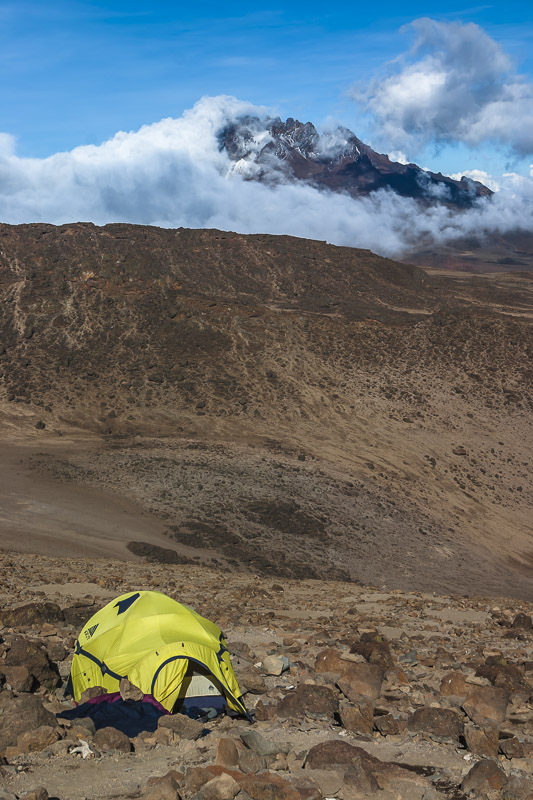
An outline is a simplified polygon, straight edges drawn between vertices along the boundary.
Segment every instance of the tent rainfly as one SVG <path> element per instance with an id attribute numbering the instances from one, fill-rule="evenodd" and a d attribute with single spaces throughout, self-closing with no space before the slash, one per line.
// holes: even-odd
<path id="1" fill-rule="evenodd" d="M 205 695 L 216 694 L 230 712 L 250 717 L 244 705 L 223 635 L 218 626 L 198 614 L 192 609 L 159 592 L 141 591 L 125 594 L 115 599 L 91 617 L 82 630 L 77 641 L 70 674 L 70 688 L 77 703 L 82 693 L 89 687 L 100 686 L 111 692 L 119 691 L 119 680 L 126 677 L 146 695 L 150 695 L 170 713 L 187 707 L 186 701 L 199 692 L 192 691 L 195 681 L 201 685 Z"/>

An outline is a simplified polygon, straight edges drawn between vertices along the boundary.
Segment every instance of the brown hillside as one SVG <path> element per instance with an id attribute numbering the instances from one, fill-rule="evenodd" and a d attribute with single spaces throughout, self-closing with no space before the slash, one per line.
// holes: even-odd
<path id="1" fill-rule="evenodd" d="M 341 578 L 395 587 L 458 592 L 530 593 L 532 538 L 530 495 L 531 282 L 524 276 L 447 276 L 379 258 L 371 253 L 288 237 L 111 225 L 101 229 L 87 223 L 57 227 L 40 225 L 0 226 L 0 410 L 4 440 L 3 537 L 6 547 L 32 552 L 108 554 L 124 558 L 187 560 L 276 575 Z"/>

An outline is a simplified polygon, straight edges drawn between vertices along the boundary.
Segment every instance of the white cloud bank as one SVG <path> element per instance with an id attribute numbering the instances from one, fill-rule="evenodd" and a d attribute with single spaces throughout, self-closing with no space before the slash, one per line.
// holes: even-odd
<path id="1" fill-rule="evenodd" d="M 417 34 L 414 46 L 409 52 L 388 65 L 388 74 L 376 77 L 366 89 L 354 88 L 351 95 L 371 113 L 378 124 L 382 138 L 391 146 L 413 152 L 429 142 L 445 143 L 460 141 L 473 147 L 485 141 L 502 145 L 519 156 L 533 154 L 533 83 L 517 73 L 503 49 L 481 28 L 473 23 L 441 22 L 428 18 L 420 18 L 401 30 Z"/>
<path id="2" fill-rule="evenodd" d="M 17 157 L 11 136 L 0 135 L 0 220 L 12 223 L 43 221 L 59 224 L 72 221 L 92 221 L 98 224 L 120 221 L 174 227 L 213 227 L 245 233 L 256 232 L 293 235 L 371 249 L 383 255 L 395 256 L 421 244 L 446 241 L 462 235 L 509 231 L 518 228 L 533 230 L 533 180 L 510 181 L 490 200 L 481 201 L 477 207 L 459 215 L 440 205 L 422 211 L 416 202 L 385 191 L 360 199 L 319 191 L 303 183 L 262 184 L 244 179 L 218 144 L 217 132 L 242 115 L 264 111 L 229 97 L 204 98 L 178 119 L 166 119 L 131 133 L 121 132 L 99 146 L 84 146 L 39 160 Z"/>

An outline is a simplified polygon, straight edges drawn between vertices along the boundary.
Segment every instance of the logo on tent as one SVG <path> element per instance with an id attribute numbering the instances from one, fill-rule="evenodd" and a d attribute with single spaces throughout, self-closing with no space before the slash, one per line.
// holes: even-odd
<path id="1" fill-rule="evenodd" d="M 140 596 L 140 593 L 135 593 L 129 597 L 124 599 L 117 602 L 114 607 L 118 608 L 117 615 L 119 615 L 126 612 Z"/>
<path id="2" fill-rule="evenodd" d="M 98 627 L 99 623 L 97 623 L 97 624 L 86 630 L 85 633 L 86 639 L 90 639 L 93 635 Z"/>

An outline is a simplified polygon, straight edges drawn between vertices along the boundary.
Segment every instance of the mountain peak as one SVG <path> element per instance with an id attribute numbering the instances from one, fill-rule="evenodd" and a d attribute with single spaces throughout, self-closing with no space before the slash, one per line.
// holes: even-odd
<path id="1" fill-rule="evenodd" d="M 264 182 L 289 181 L 303 181 L 325 190 L 346 193 L 353 197 L 364 196 L 379 190 L 387 190 L 431 204 L 440 203 L 456 207 L 469 207 L 481 197 L 491 196 L 492 192 L 481 183 L 464 178 L 459 181 L 444 175 L 427 171 L 414 164 L 402 164 L 390 160 L 387 155 L 378 153 L 362 141 L 348 128 L 341 126 L 321 134 L 311 122 L 302 122 L 289 116 L 284 122 L 278 117 L 261 119 L 256 116 L 244 116 L 222 129 L 219 136 L 220 149 L 225 150 L 235 165 L 233 170 L 250 179 Z"/>

